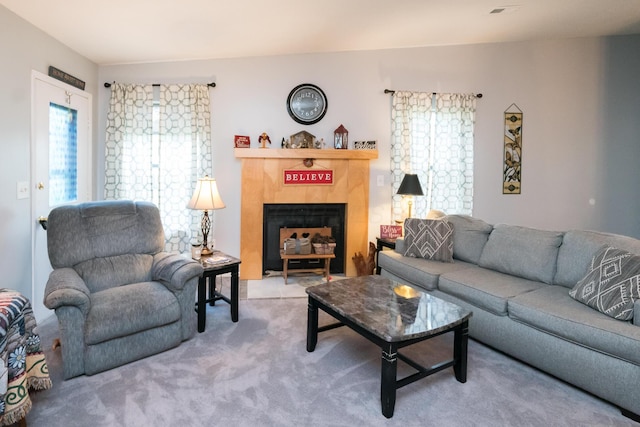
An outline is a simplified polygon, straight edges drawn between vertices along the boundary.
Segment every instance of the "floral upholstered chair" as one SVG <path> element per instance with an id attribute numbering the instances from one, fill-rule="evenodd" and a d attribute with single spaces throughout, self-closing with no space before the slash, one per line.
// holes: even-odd
<path id="1" fill-rule="evenodd" d="M 65 379 L 84 374 L 91 375 L 174 347 L 193 336 L 196 330 L 195 297 L 198 279 L 203 270 L 200 264 L 178 254 L 164 253 L 164 234 L 157 206 L 147 202 L 119 201 L 103 201 L 55 208 L 49 213 L 47 235 L 49 256 L 53 269 L 45 289 L 44 304 L 55 312 L 58 319 L 64 374 Z"/>

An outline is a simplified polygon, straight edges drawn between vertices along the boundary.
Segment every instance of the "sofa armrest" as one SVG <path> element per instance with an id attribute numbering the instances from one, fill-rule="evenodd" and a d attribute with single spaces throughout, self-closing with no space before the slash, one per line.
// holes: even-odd
<path id="1" fill-rule="evenodd" d="M 173 254 L 165 252 L 161 252 L 154 256 L 152 271 L 152 280 L 159 281 L 172 290 L 182 290 L 187 282 L 192 278 L 200 276 L 203 272 L 203 268 L 200 263 L 178 254 Z"/>
<path id="2" fill-rule="evenodd" d="M 634 303 L 634 312 L 633 316 L 632 323 L 637 326 L 640 326 L 640 300 L 635 300 Z"/>
<path id="3" fill-rule="evenodd" d="M 56 309 L 63 306 L 74 306 L 79 308 L 82 313 L 86 316 L 90 308 L 90 292 L 84 281 L 73 268 L 59 268 L 51 272 L 45 288 L 44 299 L 44 305 L 50 309 Z"/>
<path id="4" fill-rule="evenodd" d="M 405 242 L 403 238 L 397 238 L 395 244 L 395 251 L 400 254 L 404 254 L 405 250 Z"/>

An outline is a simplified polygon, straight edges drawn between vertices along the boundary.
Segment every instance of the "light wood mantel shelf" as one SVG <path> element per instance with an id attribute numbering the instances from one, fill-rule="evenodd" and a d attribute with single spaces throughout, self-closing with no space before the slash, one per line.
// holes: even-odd
<path id="1" fill-rule="evenodd" d="M 263 149 L 239 148 L 235 148 L 234 154 L 236 158 L 273 159 L 298 158 L 303 159 L 307 158 L 320 159 L 335 159 L 358 160 L 369 160 L 378 158 L 378 150 L 350 150 L 328 149 L 271 149 L 267 148 Z"/>

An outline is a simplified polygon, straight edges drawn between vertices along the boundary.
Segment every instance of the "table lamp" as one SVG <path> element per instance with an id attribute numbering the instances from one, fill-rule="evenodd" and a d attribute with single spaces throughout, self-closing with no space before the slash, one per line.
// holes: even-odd
<path id="1" fill-rule="evenodd" d="M 201 252 L 202 255 L 209 255 L 213 252 L 208 248 L 208 236 L 210 229 L 211 222 L 208 214 L 208 210 L 224 209 L 225 205 L 220 196 L 217 187 L 215 179 L 206 176 L 203 178 L 198 179 L 195 190 L 192 197 L 187 206 L 188 208 L 196 210 L 203 210 L 204 212 L 201 222 L 201 228 L 203 236 L 203 246 Z"/>
<path id="2" fill-rule="evenodd" d="M 411 196 L 418 195 L 423 195 L 423 191 L 420 184 L 417 174 L 405 174 L 399 188 L 397 192 L 398 195 L 407 195 Z M 412 212 L 412 199 L 409 199 L 408 204 L 408 218 L 411 218 Z"/>

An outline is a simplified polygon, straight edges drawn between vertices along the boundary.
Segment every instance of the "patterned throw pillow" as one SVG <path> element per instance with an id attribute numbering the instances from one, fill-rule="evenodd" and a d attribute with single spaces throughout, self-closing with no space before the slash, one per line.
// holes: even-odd
<path id="1" fill-rule="evenodd" d="M 611 247 L 604 247 L 594 256 L 589 270 L 584 278 L 579 281 L 569 293 L 571 297 L 611 317 L 621 320 L 632 320 L 634 312 L 634 300 L 640 298 L 640 256 Z"/>
<path id="2" fill-rule="evenodd" d="M 453 262 L 453 227 L 447 220 L 428 220 L 409 218 L 405 220 L 404 226 L 405 256 L 416 257 L 446 262 Z"/>

